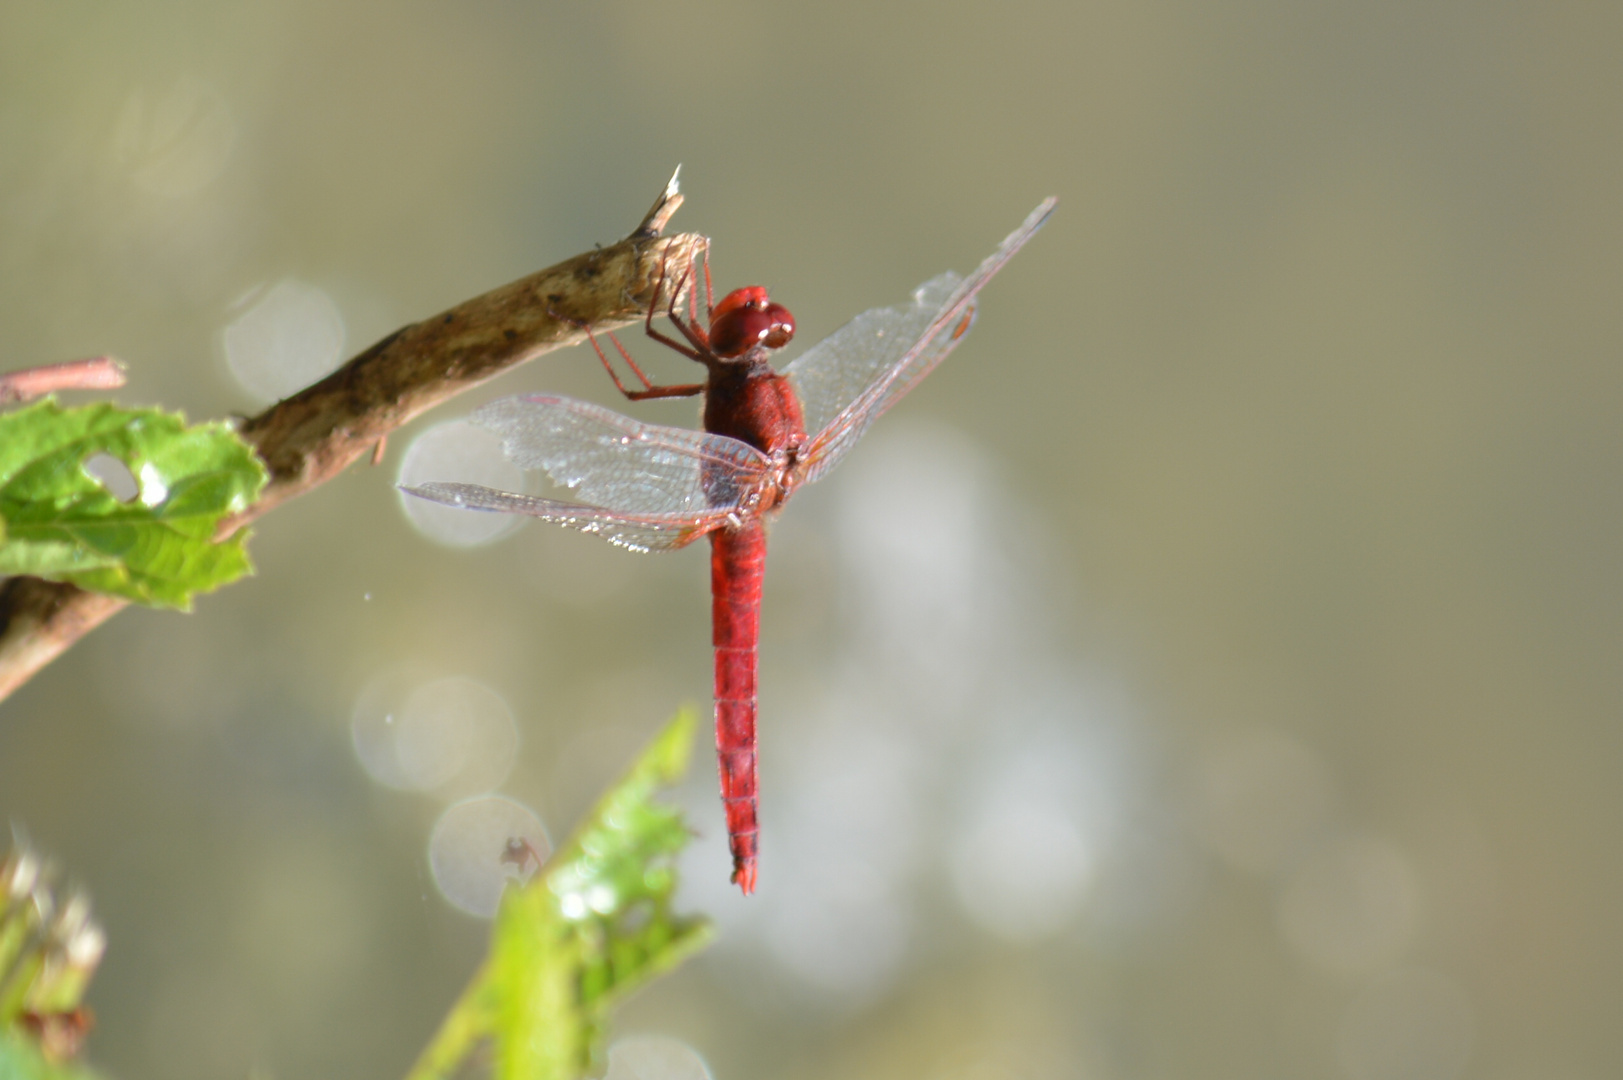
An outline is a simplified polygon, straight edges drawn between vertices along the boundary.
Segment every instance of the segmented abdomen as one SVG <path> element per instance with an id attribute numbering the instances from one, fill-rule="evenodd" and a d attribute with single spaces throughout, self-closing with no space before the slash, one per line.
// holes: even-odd
<path id="1" fill-rule="evenodd" d="M 755 887 L 758 831 L 756 764 L 757 656 L 759 613 L 766 548 L 765 528 L 757 520 L 735 531 L 721 530 L 711 533 L 716 734 L 721 791 L 734 867 L 732 879 L 748 895 Z"/>

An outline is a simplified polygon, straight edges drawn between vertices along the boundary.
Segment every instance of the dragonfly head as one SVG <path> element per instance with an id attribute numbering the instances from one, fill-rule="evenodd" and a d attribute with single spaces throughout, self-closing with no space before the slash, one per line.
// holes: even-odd
<path id="1" fill-rule="evenodd" d="M 712 352 L 724 359 L 733 359 L 741 356 L 757 346 L 773 349 L 781 348 L 792 339 L 795 329 L 794 318 L 787 308 L 770 300 L 766 288 L 759 286 L 751 286 L 734 290 L 725 296 L 712 310 L 709 331 Z"/>

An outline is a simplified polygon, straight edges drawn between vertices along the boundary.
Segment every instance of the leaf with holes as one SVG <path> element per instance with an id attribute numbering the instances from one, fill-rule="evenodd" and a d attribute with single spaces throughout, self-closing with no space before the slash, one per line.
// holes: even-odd
<path id="1" fill-rule="evenodd" d="M 49 398 L 27 408 L 0 415 L 0 575 L 26 574 L 66 582 L 152 606 L 190 608 L 192 594 L 212 590 L 251 571 L 242 532 L 218 544 L 213 540 L 221 518 L 250 506 L 266 482 L 266 473 L 251 449 L 223 422 L 186 426 L 182 416 L 153 409 L 126 409 L 104 402 L 66 410 Z"/>

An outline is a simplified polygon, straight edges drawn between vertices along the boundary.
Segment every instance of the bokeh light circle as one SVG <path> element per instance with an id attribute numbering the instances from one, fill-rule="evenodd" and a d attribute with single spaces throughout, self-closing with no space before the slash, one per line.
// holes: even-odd
<path id="1" fill-rule="evenodd" d="M 1390 844 L 1374 837 L 1354 834 L 1315 850 L 1293 868 L 1280 899 L 1279 924 L 1283 937 L 1303 959 L 1328 973 L 1350 975 L 1380 970 L 1396 962 L 1407 947 L 1417 926 L 1420 887 L 1403 854 Z"/>
<path id="2" fill-rule="evenodd" d="M 712 1075 L 704 1060 L 692 1047 L 678 1039 L 654 1035 L 637 1035 L 620 1038 L 610 1046 L 608 1053 L 608 1067 L 603 1080 L 710 1080 Z"/>
<path id="3" fill-rule="evenodd" d="M 346 337 L 343 319 L 335 303 L 322 289 L 289 277 L 264 292 L 223 331 L 227 364 L 236 381 L 258 400 L 268 403 L 290 396 L 333 371 L 342 360 Z"/>
<path id="4" fill-rule="evenodd" d="M 466 913 L 485 919 L 495 915 L 508 881 L 516 881 L 534 870 L 534 864 L 521 868 L 503 857 L 510 841 L 518 837 L 528 842 L 537 856 L 544 860 L 551 852 L 550 840 L 539 817 L 528 807 L 506 796 L 484 795 L 453 804 L 444 811 L 433 828 L 428 845 L 429 866 L 436 886 L 446 901 Z"/>
<path id="5" fill-rule="evenodd" d="M 431 791 L 444 798 L 453 799 L 489 792 L 501 784 L 511 769 L 519 741 L 516 723 L 504 699 L 489 687 L 472 679 L 453 677 L 421 683 L 405 670 L 396 670 L 374 680 L 358 698 L 351 719 L 352 740 L 361 765 L 375 781 L 400 790 Z"/>
<path id="6" fill-rule="evenodd" d="M 1454 1080 L 1463 1069 L 1470 1055 L 1474 1024 L 1469 1000 L 1453 979 L 1433 970 L 1414 968 L 1389 972 L 1373 981 L 1346 1011 L 1337 1038 L 1337 1059 L 1350 1080 Z"/>
<path id="7" fill-rule="evenodd" d="M 387 787 L 399 790 L 412 790 L 412 783 L 402 769 L 396 745 L 396 731 L 400 709 L 416 682 L 410 671 L 400 667 L 373 678 L 358 695 L 351 714 L 351 739 L 358 761 L 371 779 Z"/>
<path id="8" fill-rule="evenodd" d="M 238 127 L 225 96 L 208 84 L 184 75 L 160 94 L 137 89 L 126 99 L 113 134 L 114 157 L 136 187 L 151 194 L 178 200 L 194 195 L 214 182 L 223 173 L 238 137 Z"/>
<path id="9" fill-rule="evenodd" d="M 418 788 L 456 797 L 488 792 L 500 785 L 510 770 L 518 743 L 517 727 L 503 698 L 484 684 L 465 678 L 449 678 L 433 681 L 413 690 L 404 703 L 397 727 L 396 752 L 404 775 Z"/>
<path id="10" fill-rule="evenodd" d="M 1030 941 L 1050 936 L 1066 927 L 1076 917 L 1093 874 L 1095 856 L 1075 823 L 1039 799 L 1026 799 L 986 808 L 959 841 L 953 858 L 952 875 L 958 899 L 971 918 L 984 929 L 1012 941 Z"/>
<path id="11" fill-rule="evenodd" d="M 437 424 L 418 435 L 404 454 L 396 481 L 402 488 L 435 482 L 472 483 L 508 491 L 523 492 L 524 472 L 504 455 L 500 437 L 468 421 L 458 420 Z M 445 505 L 400 491 L 401 505 L 413 527 L 426 538 L 448 547 L 471 547 L 492 542 L 518 527 L 524 520 L 523 516 L 479 511 Z"/>
<path id="12" fill-rule="evenodd" d="M 1271 874 L 1299 852 L 1328 821 L 1334 802 L 1329 773 L 1315 753 L 1286 735 L 1261 731 L 1214 752 L 1202 764 L 1195 790 L 1197 809 L 1195 822 L 1202 840 L 1211 851 L 1233 867 L 1256 874 Z"/>
<path id="13" fill-rule="evenodd" d="M 848 1005 L 871 1000 L 894 984 L 915 931 L 912 905 L 885 881 L 882 872 L 856 858 L 842 866 L 829 867 L 834 873 L 815 879 L 803 876 L 777 900 L 768 918 L 767 939 L 775 958 L 806 985 Z"/>

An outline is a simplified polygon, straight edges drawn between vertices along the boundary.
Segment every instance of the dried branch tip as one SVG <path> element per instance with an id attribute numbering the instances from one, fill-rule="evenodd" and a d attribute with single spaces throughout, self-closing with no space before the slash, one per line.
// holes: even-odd
<path id="1" fill-rule="evenodd" d="M 667 223 L 684 201 L 679 188 L 680 163 L 659 197 L 634 233 L 632 237 L 656 237 L 660 235 Z"/>
<path id="2" fill-rule="evenodd" d="M 33 367 L 0 375 L 0 404 L 23 401 L 59 390 L 110 389 L 125 385 L 125 367 L 110 355 L 89 358 Z"/>

